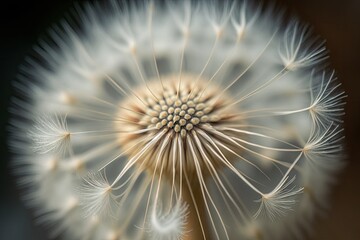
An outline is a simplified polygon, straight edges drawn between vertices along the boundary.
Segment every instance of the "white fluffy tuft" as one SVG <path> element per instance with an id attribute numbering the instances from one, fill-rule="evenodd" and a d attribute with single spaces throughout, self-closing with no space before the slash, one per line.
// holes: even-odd
<path id="1" fill-rule="evenodd" d="M 296 198 L 298 194 L 300 194 L 303 190 L 303 188 L 295 189 L 295 186 L 289 186 L 295 181 L 295 177 L 288 181 L 288 177 L 282 179 L 274 190 L 269 193 L 263 195 L 263 197 L 257 201 L 261 202 L 260 206 L 258 210 L 253 217 L 257 218 L 261 215 L 265 215 L 267 217 L 272 221 L 274 221 L 279 217 L 286 215 L 287 212 L 292 210 L 296 202 Z"/>
<path id="2" fill-rule="evenodd" d="M 299 22 L 295 21 L 291 24 L 289 24 L 284 34 L 284 39 L 282 47 L 279 53 L 285 67 L 289 70 L 295 71 L 300 68 L 309 67 L 314 65 L 323 61 L 328 57 L 326 54 L 326 49 L 322 43 L 315 40 L 311 38 L 311 32 L 308 26 L 299 24 Z"/>
<path id="3" fill-rule="evenodd" d="M 98 172 L 89 172 L 86 177 L 83 178 L 84 182 L 79 190 L 81 198 L 81 204 L 84 211 L 84 217 L 97 216 L 104 216 L 106 217 L 111 216 L 115 217 L 114 214 L 118 205 L 117 202 L 116 197 L 113 192 L 113 189 L 104 175 Z"/>
<path id="4" fill-rule="evenodd" d="M 343 148 L 341 143 L 344 138 L 342 134 L 344 129 L 337 125 L 333 124 L 329 126 L 324 130 L 320 129 L 321 130 L 314 130 L 310 136 L 304 147 L 303 153 L 306 158 L 312 160 L 317 158 L 314 157 L 324 156 L 328 156 L 326 157 L 333 156 L 337 157 L 342 152 Z"/>
<path id="5" fill-rule="evenodd" d="M 63 153 L 69 150 L 70 144 L 70 140 L 71 134 L 67 126 L 66 117 L 60 117 L 56 115 L 52 116 L 48 115 L 44 115 L 37 118 L 34 125 L 32 130 L 29 132 L 29 136 L 33 142 L 33 149 L 37 152 L 41 154 L 52 153 Z"/>
<path id="6" fill-rule="evenodd" d="M 331 74 L 326 74 L 324 70 L 321 77 L 321 81 L 314 86 L 311 86 L 311 100 L 310 113 L 313 120 L 317 125 L 321 125 L 326 128 L 327 125 L 332 122 L 341 122 L 341 118 L 344 114 L 344 108 L 345 102 L 343 101 L 346 96 L 343 91 L 339 89 L 342 84 L 334 84 L 336 78 L 334 70 Z"/>
<path id="7" fill-rule="evenodd" d="M 150 224 L 150 230 L 151 238 L 155 240 L 177 240 L 182 239 L 187 218 L 188 212 L 188 206 L 180 201 L 175 204 L 175 206 L 168 212 L 160 211 L 158 212 L 154 209 L 151 215 Z"/>

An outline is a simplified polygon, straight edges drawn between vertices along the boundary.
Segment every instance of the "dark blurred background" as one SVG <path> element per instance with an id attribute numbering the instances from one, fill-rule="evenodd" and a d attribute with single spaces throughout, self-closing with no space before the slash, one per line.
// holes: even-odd
<path id="1" fill-rule="evenodd" d="M 296 14 L 304 21 L 310 23 L 314 28 L 315 32 L 327 40 L 327 46 L 330 52 L 332 67 L 337 70 L 337 74 L 348 96 L 346 108 L 345 127 L 348 157 L 347 166 L 333 192 L 331 201 L 332 207 L 326 216 L 316 222 L 311 240 L 356 240 L 360 238 L 360 128 L 360 0 L 277 0 L 278 5 L 286 8 L 290 14 Z M 74 2 L 70 0 L 38 1 L 30 0 L 18 1 L 2 1 L 0 8 L 0 121 L 0 188 L 1 195 L 0 202 L 0 239 L 8 240 L 42 240 L 47 239 L 46 230 L 36 225 L 30 211 L 24 208 L 19 199 L 19 193 L 11 176 L 9 166 L 10 157 L 6 145 L 6 126 L 10 115 L 7 110 L 10 97 L 13 92 L 10 82 L 16 78 L 18 67 L 24 60 L 25 56 L 30 54 L 38 39 L 46 35 L 46 30 L 61 19 L 68 10 L 73 6 Z M 271 0 L 263 0 L 268 3 Z M 78 3 L 85 2 L 77 0 Z"/>

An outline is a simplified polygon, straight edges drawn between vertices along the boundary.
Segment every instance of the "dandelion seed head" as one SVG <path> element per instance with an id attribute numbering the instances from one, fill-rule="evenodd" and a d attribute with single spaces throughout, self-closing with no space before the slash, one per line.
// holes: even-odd
<path id="1" fill-rule="evenodd" d="M 323 207 L 327 201 L 329 191 L 342 165 L 342 118 L 345 95 L 337 81 L 335 72 L 326 68 L 327 51 L 322 40 L 312 34 L 309 27 L 298 20 L 287 22 L 273 9 L 268 10 L 257 2 L 205 1 L 132 1 L 128 4 L 112 0 L 102 4 L 76 6 L 76 18 L 80 23 L 75 27 L 65 21 L 50 31 L 51 42 L 42 41 L 35 49 L 40 61 L 36 58 L 27 60 L 24 76 L 15 84 L 24 98 L 14 99 L 11 146 L 16 156 L 15 163 L 20 185 L 29 189 L 25 197 L 29 205 L 38 209 L 37 214 L 43 222 L 58 223 L 53 232 L 53 236 L 64 234 L 64 239 L 165 239 L 251 239 L 256 240 L 287 239 L 306 231 L 312 224 L 319 202 Z"/>
<path id="2" fill-rule="evenodd" d="M 141 102 L 137 101 L 135 97 L 129 99 L 122 103 L 118 116 L 130 120 L 125 122 L 119 122 L 118 127 L 119 130 L 130 130 L 119 133 L 118 138 L 121 146 L 125 149 L 130 146 L 139 145 L 127 154 L 133 157 L 141 149 L 145 148 L 145 142 L 143 146 L 139 143 L 147 135 L 153 135 L 162 131 L 166 131 L 169 137 L 162 137 L 161 140 L 167 144 L 175 142 L 177 138 L 184 142 L 181 149 L 177 149 L 184 157 L 188 148 L 186 138 L 189 135 L 192 139 L 195 132 L 199 130 L 208 131 L 202 127 L 205 125 L 218 125 L 225 121 L 230 121 L 233 117 L 235 109 L 227 106 L 233 101 L 229 95 L 223 94 L 219 99 L 217 94 L 222 90 L 218 86 L 206 85 L 207 82 L 203 79 L 199 80 L 196 75 L 188 75 L 184 74 L 179 81 L 179 76 L 167 76 L 163 77 L 163 87 L 158 80 L 149 81 L 150 83 L 134 92 L 139 98 L 144 99 L 145 104 Z M 173 149 L 167 148 L 167 153 L 163 153 L 166 167 L 175 164 L 179 172 L 180 153 L 176 153 L 176 158 L 175 163 L 168 156 Z M 141 160 L 148 162 L 146 164 L 156 165 L 153 156 L 145 157 Z M 194 170 L 193 164 L 189 164 L 193 167 L 184 164 L 184 168 L 189 172 Z M 213 164 L 218 165 L 220 161 L 214 157 L 210 157 Z M 139 135 L 138 132 L 147 129 L 151 131 Z M 153 147 L 155 149 L 148 151 L 152 153 L 156 152 L 157 145 Z M 201 162 L 205 161 L 202 155 L 198 154 Z M 241 119 L 237 121 L 241 123 Z"/>

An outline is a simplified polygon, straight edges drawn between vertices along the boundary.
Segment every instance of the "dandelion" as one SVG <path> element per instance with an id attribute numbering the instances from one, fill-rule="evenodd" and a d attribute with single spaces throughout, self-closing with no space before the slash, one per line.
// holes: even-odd
<path id="1" fill-rule="evenodd" d="M 22 79 L 15 84 L 26 95 L 14 101 L 13 134 L 11 144 L 16 154 L 16 168 L 20 183 L 28 189 L 27 200 L 32 207 L 36 207 L 43 222 L 54 224 L 53 236 L 61 235 L 66 239 L 285 239 L 308 229 L 314 218 L 314 209 L 325 206 L 328 192 L 342 164 L 342 131 L 341 120 L 345 96 L 336 82 L 335 73 L 323 64 L 327 58 L 324 43 L 313 37 L 309 27 L 295 20 L 287 24 L 281 24 L 282 19 L 272 10 L 261 9 L 256 3 L 221 1 L 202 2 L 182 1 L 147 1 L 127 4 L 113 0 L 104 5 L 76 7 L 76 17 L 81 27 L 75 27 L 64 21 L 50 32 L 52 43 L 41 42 L 35 49 L 38 57 L 27 61 Z"/>

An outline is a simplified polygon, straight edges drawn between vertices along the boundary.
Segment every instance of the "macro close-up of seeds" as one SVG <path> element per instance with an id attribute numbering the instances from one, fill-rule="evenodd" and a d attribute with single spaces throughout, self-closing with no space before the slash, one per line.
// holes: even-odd
<path id="1" fill-rule="evenodd" d="M 65 16 L 40 38 L 19 68 L 17 78 L 12 82 L 15 94 L 11 97 L 8 145 L 12 153 L 11 168 L 24 205 L 29 208 L 40 227 L 47 229 L 46 237 L 50 239 L 128 240 L 147 239 L 170 240 L 220 240 L 247 239 L 251 240 L 306 239 L 311 236 L 315 220 L 331 209 L 330 195 L 346 165 L 344 122 L 346 94 L 336 71 L 332 66 L 326 42 L 311 26 L 275 3 L 255 1 L 229 1 L 161 0 L 126 1 L 109 0 L 76 3 Z"/>

